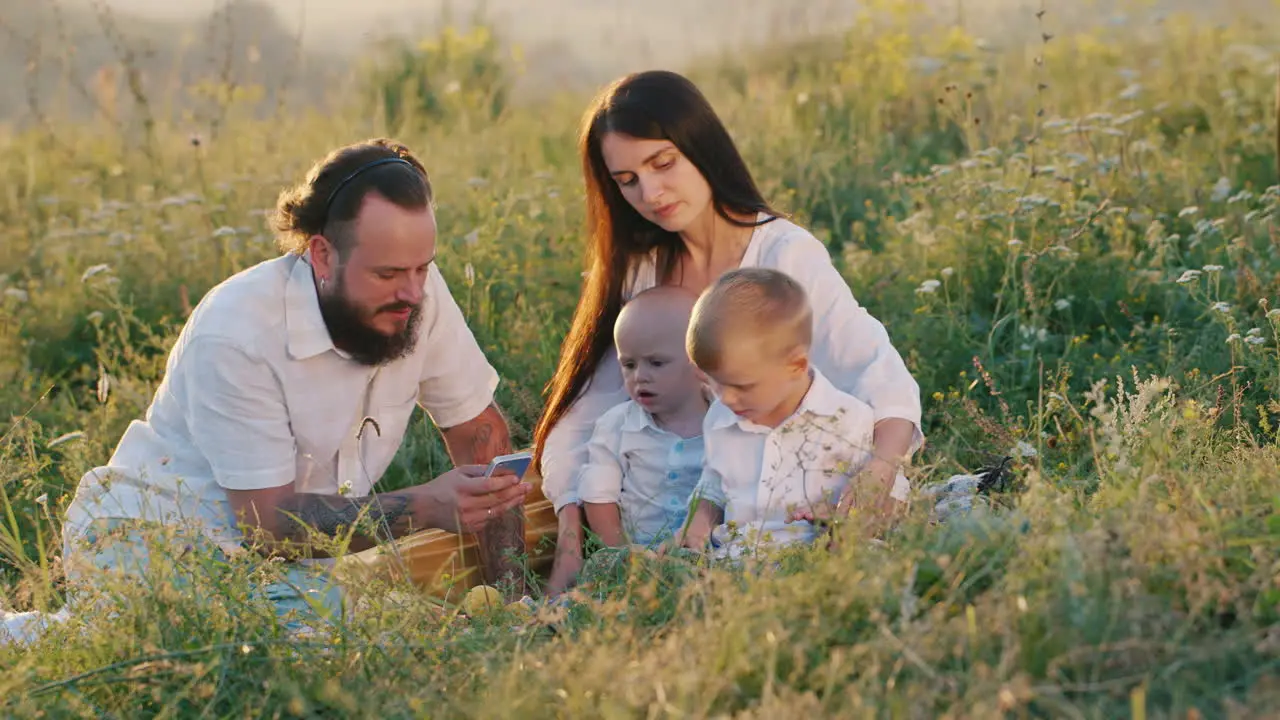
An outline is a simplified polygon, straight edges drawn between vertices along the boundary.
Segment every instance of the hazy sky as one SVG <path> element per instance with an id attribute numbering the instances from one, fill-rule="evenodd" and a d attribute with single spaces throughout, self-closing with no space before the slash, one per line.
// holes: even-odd
<path id="1" fill-rule="evenodd" d="M 447 5 L 459 25 L 483 7 L 505 37 L 525 50 L 530 75 L 561 84 L 596 84 L 633 70 L 661 67 L 680 70 L 696 57 L 727 50 L 742 52 L 770 41 L 842 30 L 855 18 L 860 0 L 484 0 L 263 0 L 275 10 L 285 30 L 301 34 L 307 49 L 342 57 L 375 43 L 379 35 L 398 34 L 421 37 L 433 34 Z M 998 44 L 1021 44 L 1037 36 L 1035 13 L 1042 5 L 1050 10 L 1047 25 L 1051 32 L 1063 32 L 1069 24 L 1104 24 L 1115 22 L 1126 12 L 1145 7 L 1146 18 L 1135 23 L 1151 22 L 1151 9 L 1196 8 L 1210 18 L 1268 7 L 1276 0 L 916 0 L 930 9 L 933 19 L 949 24 L 963 18 L 968 30 Z M 104 0 L 118 11 L 161 19 L 203 18 L 227 3 L 223 0 Z M 87 4 L 90 0 L 63 0 L 64 5 Z"/>
<path id="2" fill-rule="evenodd" d="M 294 30 L 305 21 L 305 38 L 310 45 L 349 50 L 382 31 L 413 32 L 430 28 L 447 4 L 461 17 L 483 7 L 505 24 L 513 39 L 525 45 L 553 40 L 561 42 L 581 55 L 607 55 L 648 51 L 660 62 L 662 53 L 679 56 L 759 39 L 773 33 L 796 34 L 838 29 L 854 16 L 859 0 L 483 0 L 270 0 L 264 1 L 278 11 L 284 25 Z M 1033 13 L 1043 5 L 1050 11 L 1050 23 L 1067 18 L 1105 23 L 1120 13 L 1145 6 L 1197 8 L 1216 14 L 1246 7 L 1266 8 L 1270 0 L 1042 0 L 930 0 L 921 0 L 938 18 L 950 21 L 963 14 L 971 29 L 998 35 L 1006 25 L 1030 29 Z M 200 17 L 224 3 L 219 0 L 105 0 L 115 8 L 157 17 Z M 625 23 L 632 28 L 625 38 L 619 38 L 615 28 Z"/>

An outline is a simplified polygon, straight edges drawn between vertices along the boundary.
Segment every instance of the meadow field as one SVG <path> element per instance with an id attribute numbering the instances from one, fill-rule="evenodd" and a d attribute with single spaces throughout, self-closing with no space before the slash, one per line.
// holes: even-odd
<path id="1" fill-rule="evenodd" d="M 402 587 L 369 594 L 356 618 L 307 638 L 290 637 L 250 589 L 279 570 L 272 564 L 237 563 L 219 584 L 183 590 L 163 579 L 102 589 L 122 600 L 116 612 L 60 624 L 30 648 L 0 644 L 0 715 L 18 717 L 875 717 L 1254 718 L 1280 713 L 1280 187 L 1276 109 L 1280 48 L 1274 14 L 1130 16 L 1079 30 L 1057 25 L 1053 5 L 1023 18 L 1026 31 L 990 37 L 882 0 L 838 36 L 683 65 L 720 111 L 770 201 L 822 237 L 858 299 L 883 321 L 922 387 L 928 443 L 908 473 L 918 489 L 1008 458 L 1012 481 L 990 491 L 972 513 L 936 523 L 924 497 L 884 546 L 795 553 L 769 573 L 685 572 L 643 565 L 576 590 L 571 606 L 528 621 L 501 611 L 469 617 Z M 334 145 L 386 135 L 407 142 L 426 163 L 437 191 L 441 269 L 503 381 L 499 396 L 519 444 L 527 443 L 581 283 L 583 211 L 575 129 L 589 96 L 576 91 L 514 101 L 509 92 L 520 63 L 484 26 L 429 37 L 379 65 L 363 62 L 328 109 L 281 101 L 265 114 L 252 84 L 200 86 L 213 125 L 160 115 L 143 94 L 103 89 L 92 120 L 42 115 L 0 129 L 0 607 L 54 611 L 62 605 L 59 517 L 83 472 L 107 459 L 126 424 L 144 412 L 187 311 L 222 278 L 278 253 L 266 221 L 279 191 Z M 437 432 L 419 414 L 383 486 L 395 488 L 448 467 Z"/>

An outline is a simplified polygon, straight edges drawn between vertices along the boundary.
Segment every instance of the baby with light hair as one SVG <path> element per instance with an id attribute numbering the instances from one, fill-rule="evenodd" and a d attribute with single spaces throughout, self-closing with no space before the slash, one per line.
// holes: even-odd
<path id="1" fill-rule="evenodd" d="M 688 505 L 703 468 L 702 424 L 710 401 L 702 380 L 686 354 L 684 338 L 696 295 L 679 287 L 657 287 L 641 292 L 624 305 L 615 323 L 614 339 L 626 391 L 631 398 L 599 417 L 588 445 L 588 459 L 579 476 L 579 491 L 588 526 L 606 546 L 638 545 L 655 547 L 675 536 L 686 521 Z"/>
<path id="2" fill-rule="evenodd" d="M 696 302 L 687 332 L 686 347 L 690 358 L 707 378 L 716 396 L 703 421 L 704 469 L 695 492 L 696 510 L 678 542 L 685 547 L 703 551 L 709 542 L 714 555 L 731 558 L 761 547 L 813 541 L 822 522 L 854 505 L 863 506 L 861 489 L 874 498 L 867 504 L 884 507 L 886 493 L 899 502 L 907 500 L 907 479 L 899 473 L 891 488 L 868 487 L 857 475 L 872 457 L 874 418 L 871 406 L 834 386 L 809 360 L 814 318 L 804 288 L 786 273 L 759 267 L 745 267 L 723 274 Z"/>

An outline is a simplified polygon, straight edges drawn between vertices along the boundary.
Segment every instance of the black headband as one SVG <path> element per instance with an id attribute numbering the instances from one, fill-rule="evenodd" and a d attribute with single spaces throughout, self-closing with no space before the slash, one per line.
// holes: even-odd
<path id="1" fill-rule="evenodd" d="M 332 204 L 338 193 L 350 182 L 363 172 L 378 166 L 393 163 L 403 164 L 411 168 L 416 170 L 413 165 L 406 160 L 400 157 L 389 157 L 372 161 L 361 166 L 349 174 L 338 183 L 330 194 L 326 203 L 324 216 L 327 218 Z"/>

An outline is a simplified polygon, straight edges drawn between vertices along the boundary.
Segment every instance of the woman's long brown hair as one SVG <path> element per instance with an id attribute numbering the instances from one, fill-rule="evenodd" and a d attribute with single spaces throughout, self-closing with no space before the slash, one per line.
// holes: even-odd
<path id="1" fill-rule="evenodd" d="M 606 166 L 600 146 L 605 133 L 615 132 L 637 138 L 670 141 L 693 163 L 710 185 L 715 212 L 737 226 L 759 225 L 736 217 L 768 213 L 765 223 L 778 216 L 765 202 L 729 134 L 702 93 L 685 77 L 668 71 L 651 71 L 625 76 L 604 89 L 585 112 L 578 142 L 585 185 L 588 242 L 586 262 L 587 273 L 577 308 L 561 350 L 558 366 L 545 390 L 546 404 L 534 431 L 534 467 L 540 467 L 547 436 L 587 388 L 596 369 L 612 342 L 613 327 L 622 305 L 622 292 L 632 266 L 643 256 L 656 251 L 657 284 L 665 284 L 673 277 L 685 248 L 678 234 L 665 231 L 644 218 L 626 201 Z"/>

